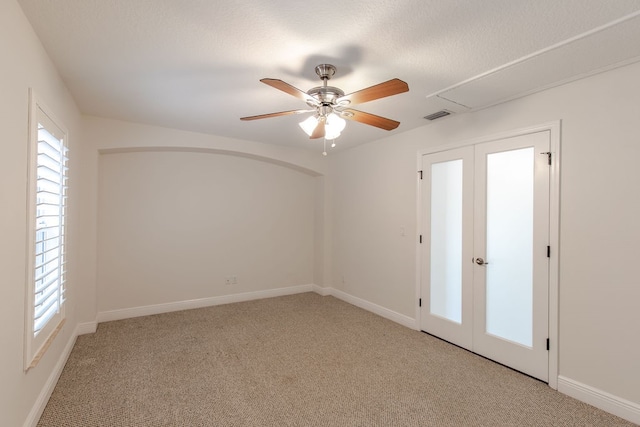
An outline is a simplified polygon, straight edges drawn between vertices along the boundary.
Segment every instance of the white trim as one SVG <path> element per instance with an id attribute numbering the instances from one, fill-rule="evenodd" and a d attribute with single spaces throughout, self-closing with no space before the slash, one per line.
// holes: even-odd
<path id="1" fill-rule="evenodd" d="M 35 402 L 30 411 L 22 427 L 35 427 L 39 421 L 51 395 L 53 392 L 60 376 L 75 344 L 81 325 L 77 325 L 73 333 L 69 339 L 64 349 Z"/>
<path id="2" fill-rule="evenodd" d="M 259 299 L 308 292 L 312 291 L 322 296 L 332 296 L 414 330 L 418 330 L 418 322 L 414 319 L 331 287 L 323 287 L 313 284 L 246 293 L 165 304 L 99 313 L 99 317 L 104 317 L 103 321 L 124 319 L 128 317 L 122 317 L 107 319 L 108 316 L 123 315 L 128 312 L 131 318 L 146 315 L 137 313 L 159 314 L 165 312 Z M 634 423 L 640 424 L 640 405 L 598 389 L 563 376 L 557 376 L 557 390 L 562 393 Z M 22 427 L 35 427 L 41 416 L 55 387 L 79 335 L 96 332 L 97 322 L 86 322 L 77 324 L 73 334 L 69 339 L 59 359 L 46 382 L 25 421 Z M 151 309 L 158 310 L 162 308 L 166 310 L 151 313 Z"/>
<path id="3" fill-rule="evenodd" d="M 558 390 L 559 360 L 559 279 L 560 257 L 560 212 L 561 148 L 561 120 L 546 124 L 550 132 L 550 150 L 552 157 L 552 163 L 550 167 L 549 196 L 549 244 L 551 248 L 549 262 L 549 303 L 548 312 L 549 319 L 548 323 L 550 344 L 549 349 L 549 367 L 548 384 L 553 389 Z"/>
<path id="4" fill-rule="evenodd" d="M 23 357 L 25 372 L 35 367 L 54 339 L 60 327 L 66 319 L 66 306 L 61 294 L 66 286 L 64 282 L 58 284 L 58 311 L 47 321 L 39 332 L 38 336 L 34 336 L 34 318 L 35 268 L 36 226 L 37 195 L 38 141 L 38 122 L 46 123 L 45 128 L 50 132 L 55 131 L 55 137 L 60 139 L 63 147 L 61 155 L 64 159 L 64 150 L 69 148 L 69 133 L 68 129 L 46 104 L 42 101 L 33 88 L 29 88 L 28 144 L 27 191 L 28 197 L 26 225 L 27 234 L 26 251 L 26 271 L 24 324 Z M 65 248 L 65 256 L 69 255 L 68 251 L 65 233 L 60 233 L 61 245 Z M 62 277 L 63 266 L 58 265 L 60 277 Z M 67 214 L 62 214 L 61 218 L 63 221 Z"/>
<path id="5" fill-rule="evenodd" d="M 327 296 L 332 295 L 332 288 L 328 287 L 323 287 L 314 284 L 312 287 L 313 292 L 314 292 L 322 296 Z"/>
<path id="6" fill-rule="evenodd" d="M 77 326 L 76 330 L 76 334 L 77 336 L 87 334 L 95 333 L 97 330 L 97 322 L 93 321 L 94 322 L 79 323 Z"/>
<path id="7" fill-rule="evenodd" d="M 418 150 L 418 170 L 420 169 L 422 156 L 439 152 L 446 151 L 457 148 L 484 143 L 528 134 L 543 131 L 550 131 L 553 133 L 555 129 L 559 132 L 561 122 L 560 120 L 556 120 L 521 128 L 514 129 L 487 135 L 448 143 Z"/>
<path id="8" fill-rule="evenodd" d="M 292 169 L 305 174 L 315 177 L 325 176 L 325 174 L 315 169 L 299 165 L 292 162 L 278 159 L 259 154 L 254 154 L 242 151 L 236 150 L 211 148 L 207 147 L 194 147 L 164 146 L 152 146 L 148 147 L 130 147 L 108 148 L 98 149 L 99 155 L 119 154 L 124 153 L 151 152 L 185 152 L 198 153 L 215 154 L 242 157 L 273 164 Z"/>
<path id="9" fill-rule="evenodd" d="M 550 341 L 548 385 L 554 389 L 558 389 L 558 379 L 559 335 L 558 331 L 559 307 L 559 264 L 560 242 L 560 169 L 561 122 L 557 120 L 522 128 L 503 132 L 419 150 L 417 154 L 417 170 L 422 169 L 422 157 L 426 155 L 477 144 L 543 131 L 550 131 L 550 150 L 552 154 L 552 163 L 550 171 L 550 217 L 549 244 L 551 248 L 549 268 L 549 337 Z M 416 243 L 416 324 L 419 329 L 421 322 L 421 314 L 418 305 L 418 300 L 421 296 L 420 244 Z M 425 234 L 421 218 L 421 195 L 419 182 L 417 196 L 417 226 L 418 234 Z"/>
<path id="10" fill-rule="evenodd" d="M 582 383 L 563 376 L 558 376 L 558 391 L 569 396 L 627 420 L 636 424 L 640 424 L 640 404 L 635 403 Z"/>
<path id="11" fill-rule="evenodd" d="M 415 310 L 414 314 L 415 320 L 415 329 L 421 330 L 422 321 L 421 312 L 421 304 L 422 272 L 422 244 L 419 236 L 424 235 L 422 214 L 423 208 L 422 192 L 423 190 L 423 183 L 425 171 L 423 169 L 423 154 L 421 150 L 417 157 L 417 162 L 416 169 L 420 176 L 416 175 L 417 182 L 416 189 L 416 228 L 417 232 L 415 238 L 415 287 L 414 304 Z"/>
<path id="12" fill-rule="evenodd" d="M 483 78 L 496 73 L 513 66 L 518 65 L 538 56 L 542 55 L 608 29 L 640 16 L 640 11 L 636 11 L 629 14 L 587 31 L 522 57 L 457 83 L 453 85 L 437 91 L 426 96 L 426 98 L 434 97 L 469 83 Z M 534 89 L 521 94 L 498 101 L 482 107 L 487 108 L 494 105 L 544 90 L 553 87 L 557 86 L 614 68 L 638 61 L 638 57 L 634 57 L 617 63 L 602 67 L 598 69 L 582 73 L 555 83 L 549 84 L 540 88 Z"/>
<path id="13" fill-rule="evenodd" d="M 396 312 L 344 292 L 333 288 L 321 288 L 328 291 L 327 295 L 333 296 L 341 300 L 358 307 L 366 310 L 411 329 L 417 330 L 417 324 L 415 319 Z"/>
<path id="14" fill-rule="evenodd" d="M 239 302 L 289 295 L 313 291 L 313 285 L 310 284 L 259 291 L 242 293 L 174 302 L 144 306 L 106 311 L 97 313 L 97 323 L 165 313 L 176 311 L 206 307 Z"/>

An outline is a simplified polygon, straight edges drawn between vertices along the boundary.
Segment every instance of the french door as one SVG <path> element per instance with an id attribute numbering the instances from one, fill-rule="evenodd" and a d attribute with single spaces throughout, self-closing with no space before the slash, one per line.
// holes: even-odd
<path id="1" fill-rule="evenodd" d="M 453 343 L 542 380 L 548 381 L 549 259 L 549 189 L 550 171 L 548 159 L 551 132 L 544 130 L 426 155 L 422 159 L 423 180 L 422 189 L 422 222 L 424 230 L 421 259 L 421 329 Z"/>

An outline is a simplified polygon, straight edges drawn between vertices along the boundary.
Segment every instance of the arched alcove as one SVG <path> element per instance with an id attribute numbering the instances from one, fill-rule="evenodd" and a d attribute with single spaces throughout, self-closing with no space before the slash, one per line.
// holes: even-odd
<path id="1" fill-rule="evenodd" d="M 99 149 L 97 247 L 98 269 L 97 289 L 98 312 L 102 313 L 245 293 L 257 292 L 313 284 L 317 265 L 315 260 L 318 220 L 318 179 L 322 177 L 318 172 L 283 161 L 253 154 L 217 149 L 170 147 Z"/>

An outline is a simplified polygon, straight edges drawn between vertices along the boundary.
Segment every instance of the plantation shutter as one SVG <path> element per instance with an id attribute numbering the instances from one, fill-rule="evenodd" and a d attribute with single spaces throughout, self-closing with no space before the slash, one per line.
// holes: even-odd
<path id="1" fill-rule="evenodd" d="M 67 189 L 67 149 L 62 138 L 55 135 L 57 126 L 47 123 L 43 120 L 38 120 L 36 182 L 36 205 L 34 283 L 34 312 L 33 332 L 35 337 L 53 316 L 58 313 L 64 301 L 64 289 L 66 269 L 65 262 L 65 224 Z"/>

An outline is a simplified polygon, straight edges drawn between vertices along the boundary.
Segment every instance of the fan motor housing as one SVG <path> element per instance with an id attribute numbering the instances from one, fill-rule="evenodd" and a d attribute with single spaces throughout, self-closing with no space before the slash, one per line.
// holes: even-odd
<path id="1" fill-rule="evenodd" d="M 316 99 L 323 105 L 336 105 L 336 100 L 341 97 L 344 96 L 344 92 L 340 89 L 335 87 L 329 86 L 322 86 L 318 87 L 315 87 L 309 90 L 307 94 Z M 312 104 L 308 104 L 312 106 Z"/>

